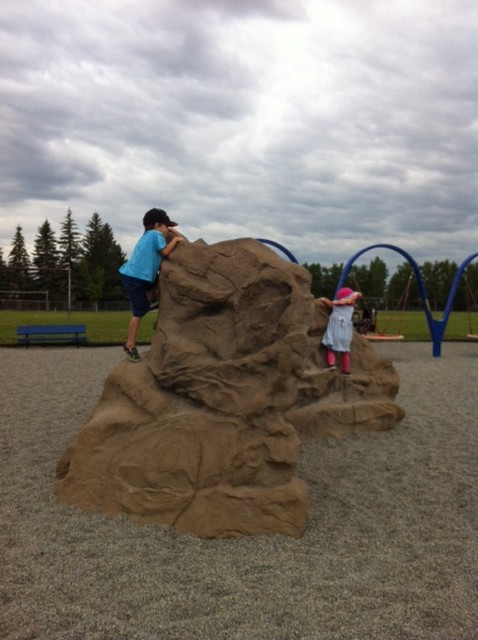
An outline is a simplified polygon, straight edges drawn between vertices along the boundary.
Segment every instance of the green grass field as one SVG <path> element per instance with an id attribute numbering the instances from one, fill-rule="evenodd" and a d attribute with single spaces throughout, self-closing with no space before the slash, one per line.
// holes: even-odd
<path id="1" fill-rule="evenodd" d="M 125 340 L 127 328 L 130 317 L 130 312 L 72 312 L 69 317 L 67 313 L 53 311 L 49 312 L 29 311 L 20 312 L 16 311 L 0 311 L 0 345 L 12 345 L 17 343 L 16 330 L 17 325 L 67 324 L 85 324 L 87 329 L 87 344 L 122 344 Z M 406 341 L 424 341 L 431 340 L 425 315 L 422 311 L 406 312 L 402 314 L 382 311 L 378 313 L 377 325 L 378 331 L 390 334 L 401 333 Z M 450 316 L 444 338 L 446 340 L 466 340 L 470 330 L 470 315 L 465 312 L 453 312 Z M 148 344 L 154 331 L 153 324 L 157 316 L 156 312 L 151 312 L 142 320 L 138 337 L 138 344 Z M 478 334 L 478 312 L 471 313 L 471 333 Z M 437 313 L 433 315 L 439 320 L 443 314 Z"/>
<path id="2" fill-rule="evenodd" d="M 69 317 L 67 312 L 26 311 L 22 312 L 14 311 L 0 311 L 0 345 L 6 345 L 17 344 L 16 329 L 18 325 L 78 324 L 85 324 L 87 333 L 87 344 L 121 344 L 125 342 L 128 324 L 131 316 L 130 311 L 110 312 L 72 312 Z M 157 313 L 151 312 L 142 319 L 138 335 L 138 344 L 149 344 L 154 331 L 153 324 L 157 317 Z"/>
<path id="3" fill-rule="evenodd" d="M 377 324 L 377 331 L 389 334 L 399 334 L 403 335 L 405 340 L 412 341 L 416 341 L 431 340 L 431 338 L 425 314 L 423 311 L 393 312 L 380 311 L 378 315 Z M 466 340 L 469 333 L 478 334 L 478 313 L 469 314 L 466 312 L 452 312 L 449 317 L 444 336 L 444 340 Z M 432 314 L 434 319 L 439 320 L 442 318 L 442 312 L 437 312 Z"/>

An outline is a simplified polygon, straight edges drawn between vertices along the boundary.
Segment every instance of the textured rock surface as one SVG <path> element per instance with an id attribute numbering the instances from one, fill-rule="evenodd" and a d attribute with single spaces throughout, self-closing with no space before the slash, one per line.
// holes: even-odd
<path id="1" fill-rule="evenodd" d="M 205 538 L 274 533 L 300 537 L 307 523 L 308 489 L 294 474 L 302 441 L 366 430 L 391 429 L 404 415 L 394 400 L 400 382 L 391 362 L 378 359 L 365 339 L 354 335 L 351 378 L 323 371 L 324 355 L 319 347 L 329 311 L 311 296 L 308 271 L 284 260 L 256 240 L 242 239 L 209 246 L 200 241 L 180 246 L 162 268 L 158 322 L 151 348 L 140 364 L 122 362 L 109 374 L 100 400 L 91 417 L 59 461 L 53 488 L 58 500 L 112 516 L 123 512 L 140 521 L 163 523 Z"/>

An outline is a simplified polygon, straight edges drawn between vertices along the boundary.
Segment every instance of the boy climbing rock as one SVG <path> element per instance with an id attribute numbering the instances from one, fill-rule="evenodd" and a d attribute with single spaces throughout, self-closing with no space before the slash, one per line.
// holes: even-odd
<path id="1" fill-rule="evenodd" d="M 174 228 L 178 224 L 170 220 L 166 212 L 161 209 L 154 208 L 145 213 L 143 219 L 144 233 L 137 242 L 130 258 L 119 270 L 123 287 L 129 298 L 132 311 L 132 315 L 128 328 L 127 340 L 123 348 L 131 362 L 139 362 L 141 358 L 136 348 L 136 339 L 138 330 L 142 317 L 153 308 L 151 304 L 152 296 L 157 283 L 162 258 L 166 258 L 184 239 Z M 166 238 L 171 233 L 175 236 L 168 244 Z"/>

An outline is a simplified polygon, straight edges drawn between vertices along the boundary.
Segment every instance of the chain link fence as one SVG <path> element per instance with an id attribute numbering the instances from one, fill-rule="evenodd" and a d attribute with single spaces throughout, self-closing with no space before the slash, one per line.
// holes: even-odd
<path id="1" fill-rule="evenodd" d="M 0 310 L 27 311 L 48 311 L 69 312 L 67 301 L 13 298 L 0 298 Z M 130 311 L 129 301 L 123 301 L 87 302 L 72 302 L 70 312 L 85 312 L 90 311 L 94 312 L 113 311 Z"/>

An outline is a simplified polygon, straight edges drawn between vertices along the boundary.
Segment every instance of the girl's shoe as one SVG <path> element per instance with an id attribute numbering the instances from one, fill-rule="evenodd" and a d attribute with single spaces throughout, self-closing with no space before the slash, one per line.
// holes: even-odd
<path id="1" fill-rule="evenodd" d="M 125 345 L 124 344 L 123 349 L 126 353 L 131 362 L 137 362 L 141 360 L 141 358 L 135 346 L 130 349 Z"/>
<path id="2" fill-rule="evenodd" d="M 332 371 L 336 370 L 336 365 L 329 365 L 324 368 L 325 371 Z"/>

